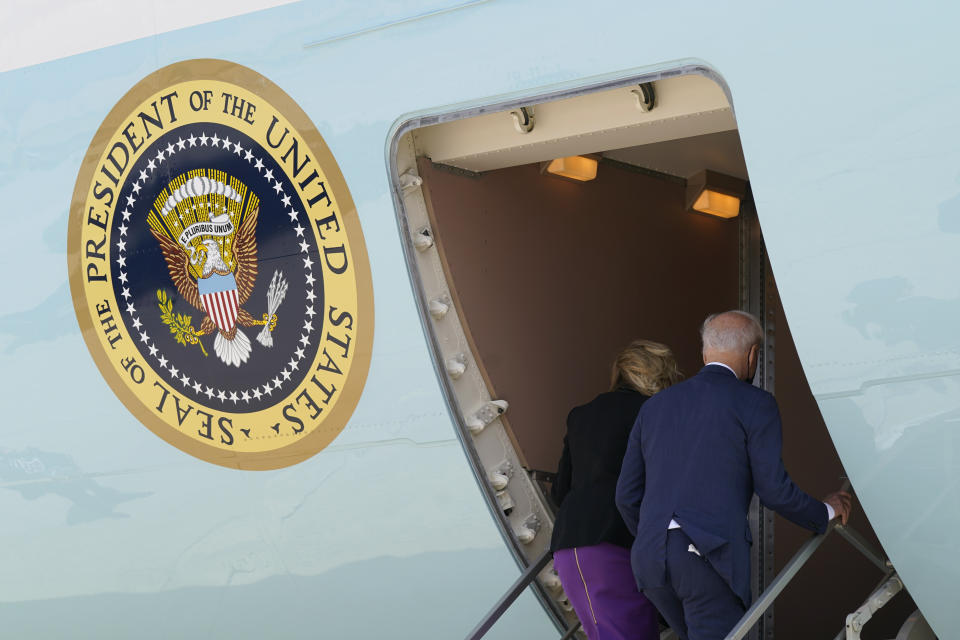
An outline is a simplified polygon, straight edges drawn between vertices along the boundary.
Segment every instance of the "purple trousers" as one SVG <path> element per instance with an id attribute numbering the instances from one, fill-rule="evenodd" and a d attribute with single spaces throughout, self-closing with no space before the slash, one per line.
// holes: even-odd
<path id="1" fill-rule="evenodd" d="M 559 576 L 565 592 L 590 640 L 657 640 L 659 634 L 656 609 L 638 589 L 632 572 L 629 550 L 609 543 L 554 551 L 554 567 Z"/>

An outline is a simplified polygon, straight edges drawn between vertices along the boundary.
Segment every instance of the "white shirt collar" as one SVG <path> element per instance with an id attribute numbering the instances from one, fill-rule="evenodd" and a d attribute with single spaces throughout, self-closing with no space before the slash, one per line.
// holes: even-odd
<path id="1" fill-rule="evenodd" d="M 717 365 L 725 368 L 732 373 L 737 377 L 736 373 L 731 367 L 724 363 L 716 361 L 706 363 L 705 367 L 706 366 Z"/>

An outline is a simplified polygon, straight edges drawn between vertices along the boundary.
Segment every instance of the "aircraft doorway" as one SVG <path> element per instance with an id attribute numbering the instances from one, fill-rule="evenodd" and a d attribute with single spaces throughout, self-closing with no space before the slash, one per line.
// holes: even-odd
<path id="1" fill-rule="evenodd" d="M 758 383 L 776 393 L 784 422 L 784 460 L 796 483 L 816 496 L 838 488 L 843 470 L 802 371 L 765 253 L 760 228 L 749 192 L 747 168 L 733 114 L 723 88 L 705 75 L 691 74 L 620 86 L 493 113 L 485 108 L 466 118 L 423 118 L 396 139 L 394 156 L 401 227 L 410 238 L 408 256 L 439 374 L 453 415 L 460 419 L 461 437 L 491 510 L 522 567 L 548 549 L 553 513 L 541 490 L 542 471 L 554 471 L 561 452 L 567 412 L 609 388 L 609 368 L 616 354 L 636 337 L 669 344 L 686 376 L 694 375 L 702 365 L 697 329 L 708 313 L 741 307 L 761 316 L 767 331 Z M 833 637 L 847 614 L 857 608 L 880 576 L 838 540 L 827 541 L 818 557 L 784 593 L 751 637 L 786 638 Z M 759 593 L 807 538 L 808 533 L 762 510 L 754 510 L 754 591 Z M 729 219 L 691 211 L 692 177 L 707 169 L 745 186 L 738 215 Z M 914 606 L 906 595 L 880 613 L 865 637 L 893 637 Z M 544 163 L 576 154 L 596 161 L 595 178 L 579 181 L 550 175 Z M 558 621 L 571 618 L 570 607 L 549 570 L 541 575 L 537 594 Z M 861 509 L 854 524 L 879 546 Z"/>
<path id="2" fill-rule="evenodd" d="M 539 165 L 523 165 L 467 177 L 421 158 L 417 164 L 435 220 L 433 229 L 480 360 L 496 396 L 512 401 L 505 417 L 527 468 L 554 470 L 560 455 L 568 410 L 586 402 L 609 385 L 610 366 L 619 351 L 635 338 L 649 338 L 672 346 L 682 370 L 691 376 L 701 365 L 697 335 L 700 323 L 709 312 L 739 307 L 739 230 L 737 222 L 683 212 L 684 184 L 669 177 L 652 175 L 618 162 L 601 161 L 596 180 L 581 184 L 541 175 Z"/>

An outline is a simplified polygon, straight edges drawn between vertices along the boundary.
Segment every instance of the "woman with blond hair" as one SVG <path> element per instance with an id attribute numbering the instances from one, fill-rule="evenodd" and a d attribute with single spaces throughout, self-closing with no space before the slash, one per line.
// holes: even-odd
<path id="1" fill-rule="evenodd" d="M 647 340 L 636 340 L 619 354 L 612 369 L 610 390 L 584 405 L 576 407 L 569 412 L 563 452 L 551 493 L 554 501 L 559 507 L 552 538 L 554 564 L 565 591 L 590 640 L 652 640 L 659 637 L 656 608 L 638 591 L 631 568 L 629 551 L 633 540 L 614 503 L 615 490 L 630 432 L 643 402 L 652 395 L 679 380 L 680 374 L 671 350 L 665 345 Z"/>

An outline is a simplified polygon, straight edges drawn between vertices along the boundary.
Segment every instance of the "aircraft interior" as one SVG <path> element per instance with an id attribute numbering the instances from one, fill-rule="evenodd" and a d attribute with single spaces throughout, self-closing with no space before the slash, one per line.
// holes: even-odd
<path id="1" fill-rule="evenodd" d="M 395 141 L 396 194 L 402 202 L 400 224 L 412 240 L 408 254 L 439 376 L 453 413 L 462 417 L 461 439 L 508 544 L 529 561 L 549 547 L 552 508 L 544 493 L 561 454 L 567 411 L 609 388 L 610 366 L 618 352 L 636 337 L 668 343 L 687 377 L 702 367 L 698 330 L 707 314 L 740 307 L 760 315 L 767 331 L 756 383 L 775 393 L 783 420 L 783 458 L 798 486 L 818 498 L 841 487 L 845 473 L 804 375 L 764 247 L 761 230 L 765 206 L 756 205 L 734 111 L 726 89 L 716 78 L 693 72 L 601 87 L 574 95 L 550 96 L 413 120 Z M 832 637 L 875 586 L 882 573 L 838 536 L 828 539 L 785 589 L 752 637 L 790 638 Z M 753 509 L 755 598 L 811 534 L 765 510 Z M 863 638 L 891 638 L 916 608 L 905 590 L 875 615 Z M 546 571 L 540 579 L 540 599 L 560 616 L 570 616 L 569 607 Z M 880 549 L 866 514 L 856 503 L 851 525 Z M 704 204 L 701 195 L 714 189 L 728 200 Z"/>

